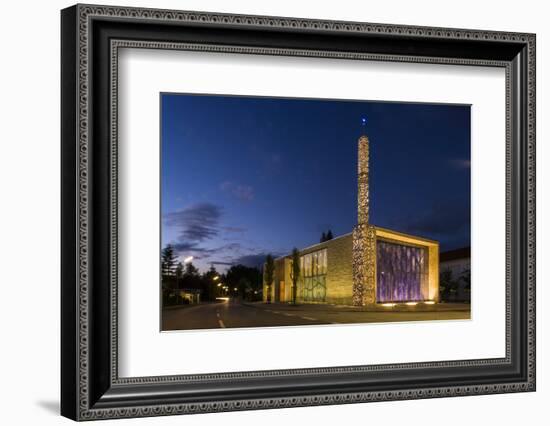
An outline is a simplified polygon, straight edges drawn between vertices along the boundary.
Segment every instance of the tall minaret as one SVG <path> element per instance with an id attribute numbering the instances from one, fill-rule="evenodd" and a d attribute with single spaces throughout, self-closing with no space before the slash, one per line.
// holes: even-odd
<path id="1" fill-rule="evenodd" d="M 352 268 L 353 272 L 352 303 L 357 306 L 373 305 L 376 301 L 375 291 L 376 291 L 375 271 L 376 253 L 376 232 L 375 227 L 369 224 L 369 140 L 366 134 L 366 118 L 361 118 L 361 135 L 358 140 L 358 222 L 353 231 L 352 236 Z"/>
<path id="2" fill-rule="evenodd" d="M 358 140 L 358 224 L 369 224 L 369 140 L 366 134 L 366 118 L 361 118 L 361 135 Z"/>

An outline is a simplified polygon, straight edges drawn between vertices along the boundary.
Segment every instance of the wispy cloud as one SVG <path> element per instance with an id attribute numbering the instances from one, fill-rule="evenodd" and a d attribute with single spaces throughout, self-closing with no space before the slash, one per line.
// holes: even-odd
<path id="1" fill-rule="evenodd" d="M 435 234 L 440 234 L 447 233 L 451 234 L 460 230 L 470 224 L 470 212 L 469 203 L 459 200 L 450 200 L 445 202 L 440 202 L 432 204 L 430 208 L 423 212 L 418 214 L 415 219 L 409 221 L 407 228 L 411 232 Z"/>
<path id="2" fill-rule="evenodd" d="M 449 160 L 452 167 L 456 169 L 463 170 L 472 168 L 471 167 L 471 160 L 467 159 L 455 159 L 457 158 Z"/>
<path id="3" fill-rule="evenodd" d="M 239 184 L 231 181 L 225 181 L 220 184 L 220 190 L 232 196 L 241 201 L 252 201 L 254 198 L 254 190 L 252 186 Z"/>
<path id="4" fill-rule="evenodd" d="M 199 244 L 195 242 L 180 242 L 172 244 L 175 251 L 179 253 L 186 253 L 190 252 L 197 253 L 211 253 L 215 251 L 215 249 L 206 248 L 206 247 L 199 246 Z"/>
<path id="5" fill-rule="evenodd" d="M 265 262 L 266 256 L 270 253 L 264 252 L 259 253 L 243 255 L 235 258 L 233 264 L 239 264 L 250 267 L 254 267 L 261 268 Z M 280 253 L 271 253 L 273 257 L 277 257 L 281 255 Z"/>
<path id="6" fill-rule="evenodd" d="M 216 261 L 210 262 L 211 264 L 212 265 L 217 265 L 228 266 L 232 266 L 233 264 L 233 262 Z"/>
<path id="7" fill-rule="evenodd" d="M 433 204 L 423 212 L 416 212 L 414 217 L 403 218 L 395 222 L 394 229 L 435 239 L 439 241 L 443 250 L 469 244 L 470 216 L 470 206 L 469 201 L 456 198 Z"/>
<path id="8" fill-rule="evenodd" d="M 234 226 L 225 226 L 221 227 L 222 230 L 228 233 L 243 233 L 247 231 L 247 228 Z"/>
<path id="9" fill-rule="evenodd" d="M 244 241 L 242 235 L 248 230 L 244 227 L 227 225 L 222 222 L 223 211 L 222 207 L 212 203 L 205 202 L 191 205 L 181 210 L 168 213 L 164 215 L 164 222 L 165 226 L 174 228 L 177 233 L 176 240 L 171 243 L 176 253 L 182 258 L 189 256 L 193 256 L 195 260 L 202 260 L 202 264 L 211 265 L 228 266 L 240 264 L 253 267 L 262 267 L 267 253 L 265 249 L 254 247 Z M 229 186 L 233 190 L 237 187 Z M 225 233 L 228 238 L 223 238 Z"/>
<path id="10" fill-rule="evenodd" d="M 219 232 L 219 224 L 222 211 L 221 207 L 210 203 L 198 203 L 179 211 L 168 213 L 164 216 L 166 226 L 176 227 L 180 230 L 179 240 L 188 244 L 203 241 L 215 237 Z"/>

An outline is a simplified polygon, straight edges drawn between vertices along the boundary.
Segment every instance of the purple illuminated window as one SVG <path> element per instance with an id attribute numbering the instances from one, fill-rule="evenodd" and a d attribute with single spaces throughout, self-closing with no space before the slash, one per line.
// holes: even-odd
<path id="1" fill-rule="evenodd" d="M 426 248 L 392 243 L 380 240 L 377 243 L 377 287 L 376 289 L 378 302 L 397 302 L 418 301 L 427 299 L 427 262 L 428 257 Z"/>

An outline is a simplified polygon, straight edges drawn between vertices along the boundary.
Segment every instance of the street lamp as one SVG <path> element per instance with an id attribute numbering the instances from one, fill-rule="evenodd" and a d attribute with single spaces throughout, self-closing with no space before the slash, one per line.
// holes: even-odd
<path id="1" fill-rule="evenodd" d="M 184 264 L 190 263 L 194 258 L 193 256 L 189 256 L 184 259 Z"/>

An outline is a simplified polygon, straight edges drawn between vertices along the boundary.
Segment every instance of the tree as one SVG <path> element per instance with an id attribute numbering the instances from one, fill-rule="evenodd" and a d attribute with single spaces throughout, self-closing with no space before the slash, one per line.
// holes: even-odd
<path id="1" fill-rule="evenodd" d="M 210 268 L 202 277 L 202 285 L 205 291 L 205 297 L 204 295 L 205 300 L 215 300 L 216 296 L 216 292 L 217 284 L 221 282 L 220 275 L 212 264 Z"/>
<path id="2" fill-rule="evenodd" d="M 252 290 L 249 280 L 245 277 L 244 276 L 240 278 L 238 283 L 237 286 L 239 296 L 244 299 Z"/>
<path id="3" fill-rule="evenodd" d="M 176 283 L 175 268 L 177 259 L 172 246 L 168 244 L 161 252 L 161 276 L 162 286 L 168 297 L 169 293 L 176 287 Z"/>
<path id="4" fill-rule="evenodd" d="M 185 268 L 185 272 L 184 274 L 188 276 L 198 276 L 199 271 L 198 270 L 192 263 L 193 262 L 190 262 L 186 264 Z"/>
<path id="5" fill-rule="evenodd" d="M 271 304 L 271 290 L 274 278 L 274 271 L 275 269 L 274 260 L 270 253 L 266 257 L 264 268 L 264 280 L 266 287 L 267 294 L 266 297 L 266 302 Z"/>
<path id="6" fill-rule="evenodd" d="M 184 267 L 182 263 L 180 262 L 178 262 L 175 271 L 175 275 L 177 280 L 180 281 L 183 276 L 184 271 Z"/>
<path id="7" fill-rule="evenodd" d="M 326 234 L 324 231 L 321 236 L 320 241 L 322 243 L 330 240 L 333 239 L 333 235 L 331 230 L 329 229 Z"/>
<path id="8" fill-rule="evenodd" d="M 174 290 L 177 286 L 177 279 L 175 273 L 176 272 L 175 267 L 177 259 L 175 255 L 173 247 L 171 245 L 167 245 L 161 252 L 161 279 L 162 287 L 163 305 L 168 305 L 176 303 L 177 299 Z"/>
<path id="9" fill-rule="evenodd" d="M 172 245 L 168 244 L 161 252 L 161 271 L 163 276 L 171 276 L 175 275 L 176 257 Z"/>
<path id="10" fill-rule="evenodd" d="M 450 301 L 451 295 L 455 295 L 458 289 L 458 283 L 453 279 L 453 275 L 451 270 L 448 268 L 440 272 L 440 286 L 442 297 L 445 301 Z"/>
<path id="11" fill-rule="evenodd" d="M 464 289 L 467 295 L 467 298 L 469 302 L 469 300 L 471 296 L 471 273 L 470 269 L 465 269 L 459 279 L 464 283 Z"/>
<path id="12" fill-rule="evenodd" d="M 250 267 L 240 264 L 232 266 L 227 270 L 224 281 L 231 289 L 238 288 L 240 294 L 248 300 L 252 300 L 260 298 L 262 287 L 262 273 L 257 267 Z"/>
<path id="13" fill-rule="evenodd" d="M 293 248 L 292 255 L 290 275 L 292 282 L 292 303 L 296 305 L 297 288 L 297 284 L 300 274 L 300 257 L 299 252 L 297 248 Z"/>

